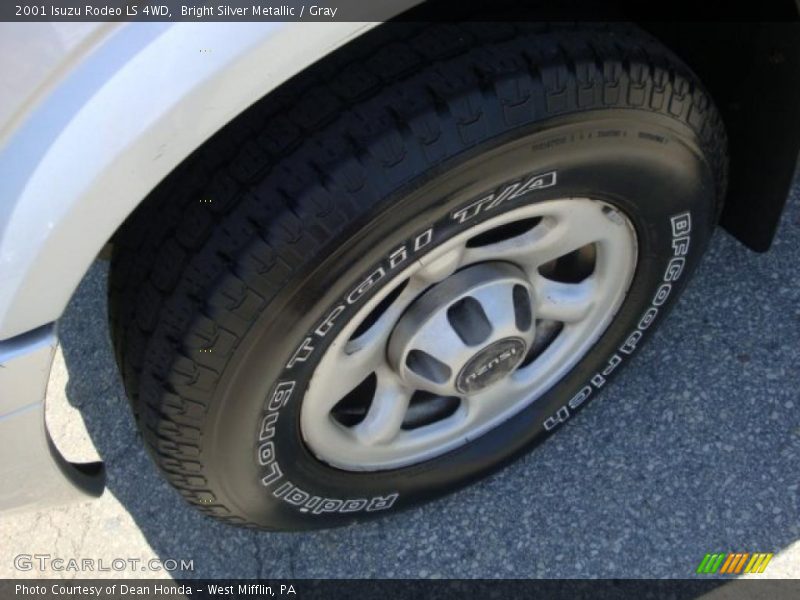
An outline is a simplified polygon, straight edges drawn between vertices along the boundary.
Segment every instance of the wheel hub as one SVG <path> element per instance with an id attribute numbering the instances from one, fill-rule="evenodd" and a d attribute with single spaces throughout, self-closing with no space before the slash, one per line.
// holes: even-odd
<path id="1" fill-rule="evenodd" d="M 498 214 L 452 236 L 404 269 L 366 301 L 335 337 L 319 360 L 302 401 L 300 424 L 305 443 L 322 462 L 352 471 L 379 471 L 417 464 L 467 444 L 537 401 L 576 365 L 606 329 L 624 299 L 635 271 L 637 252 L 635 229 L 628 218 L 609 204 L 588 198 L 567 198 L 533 203 Z"/>
<path id="2" fill-rule="evenodd" d="M 474 265 L 459 271 L 428 290 L 412 304 L 398 322 L 389 340 L 388 353 L 390 364 L 406 385 L 444 396 L 459 396 L 476 394 L 504 379 L 521 363 L 535 336 L 533 308 L 533 290 L 523 271 L 510 263 L 488 262 Z"/>
<path id="3" fill-rule="evenodd" d="M 472 357 L 469 361 L 461 370 L 456 380 L 456 389 L 465 394 L 474 393 L 483 389 L 500 380 L 512 372 L 524 357 L 527 347 L 524 341 L 519 338 L 505 338 L 490 345 Z"/>

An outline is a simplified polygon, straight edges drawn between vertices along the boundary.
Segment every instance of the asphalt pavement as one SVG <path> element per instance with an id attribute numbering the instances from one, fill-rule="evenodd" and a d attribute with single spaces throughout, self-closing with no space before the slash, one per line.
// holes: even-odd
<path id="1" fill-rule="evenodd" d="M 174 577 L 364 578 L 377 577 L 613 577 L 692 577 L 703 555 L 710 552 L 776 552 L 764 576 L 800 578 L 800 288 L 800 185 L 796 185 L 771 252 L 752 254 L 722 230 L 716 232 L 707 256 L 674 310 L 620 376 L 579 415 L 531 454 L 494 476 L 442 500 L 380 521 L 336 530 L 300 534 L 255 532 L 222 525 L 195 512 L 162 480 L 140 444 L 111 352 L 105 309 L 106 264 L 98 262 L 83 281 L 60 325 L 61 346 L 48 389 L 48 418 L 57 443 L 68 457 L 82 461 L 101 455 L 108 467 L 108 490 L 100 500 L 37 512 L 1 517 L 0 577 L 168 576 L 167 572 L 130 568 L 100 572 L 16 570 L 13 558 L 23 553 L 102 560 L 106 566 L 120 558 L 192 560 L 192 570 L 173 572 Z"/>

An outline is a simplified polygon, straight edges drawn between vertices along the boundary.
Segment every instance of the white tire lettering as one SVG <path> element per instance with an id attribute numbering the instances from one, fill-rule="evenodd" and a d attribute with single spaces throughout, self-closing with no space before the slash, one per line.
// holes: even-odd
<path id="1" fill-rule="evenodd" d="M 669 282 L 673 282 L 680 278 L 685 264 L 685 259 L 682 257 L 676 257 L 671 259 L 667 267 L 664 277 L 664 281 Z"/>
<path id="2" fill-rule="evenodd" d="M 578 408 L 582 404 L 591 396 L 593 389 L 590 385 L 585 385 L 568 403 L 568 407 L 574 410 Z"/>
<path id="3" fill-rule="evenodd" d="M 311 355 L 315 349 L 312 343 L 312 338 L 307 336 L 292 356 L 286 366 L 287 369 L 291 369 L 297 362 L 305 362 Z"/>
<path id="4" fill-rule="evenodd" d="M 653 300 L 653 305 L 660 307 L 668 298 L 672 288 L 671 284 L 667 283 L 662 283 L 660 287 L 659 287 Z"/>
<path id="5" fill-rule="evenodd" d="M 279 410 L 284 407 L 289 400 L 295 387 L 295 381 L 285 381 L 279 383 L 276 387 L 270 400 L 267 406 L 267 410 L 271 412 Z"/>
<path id="6" fill-rule="evenodd" d="M 370 502 L 366 509 L 368 513 L 371 512 L 389 509 L 394 503 L 398 497 L 398 493 L 394 493 L 387 496 L 383 497 L 378 496 L 373 498 Z"/>
<path id="7" fill-rule="evenodd" d="M 324 337 L 333 328 L 335 319 L 345 310 L 345 305 L 339 305 L 331 311 L 327 317 L 323 321 L 315 330 L 315 333 L 320 337 Z"/>

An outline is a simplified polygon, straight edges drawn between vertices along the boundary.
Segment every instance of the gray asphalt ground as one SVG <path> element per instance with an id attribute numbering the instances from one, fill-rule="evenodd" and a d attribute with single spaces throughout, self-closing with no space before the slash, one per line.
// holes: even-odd
<path id="1" fill-rule="evenodd" d="M 752 254 L 721 230 L 715 234 L 709 253 L 676 308 L 614 384 L 535 452 L 493 477 L 445 499 L 385 520 L 338 530 L 300 534 L 257 533 L 224 526 L 195 513 L 160 477 L 139 444 L 111 353 L 105 314 L 105 265 L 98 263 L 78 290 L 60 326 L 62 346 L 48 391 L 57 442 L 71 458 L 90 459 L 96 450 L 108 464 L 109 486 L 105 496 L 96 502 L 0 518 L 3 537 L 0 577 L 39 575 L 13 570 L 12 555 L 41 552 L 64 557 L 193 559 L 194 570 L 173 575 L 207 577 L 691 577 L 706 552 L 776 552 L 764 576 L 800 578 L 800 284 L 800 186 L 796 186 L 771 253 Z M 165 576 L 161 573 L 131 571 L 115 575 Z M 73 577 L 77 574 L 47 571 L 46 576 Z"/>

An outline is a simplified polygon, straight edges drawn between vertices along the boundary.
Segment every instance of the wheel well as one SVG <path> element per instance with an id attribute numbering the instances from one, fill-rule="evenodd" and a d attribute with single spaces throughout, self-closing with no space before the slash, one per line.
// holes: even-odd
<path id="1" fill-rule="evenodd" d="M 721 114 L 728 133 L 730 161 L 726 202 L 721 217 L 721 225 L 749 248 L 765 252 L 772 242 L 793 180 L 800 148 L 800 28 L 797 23 L 764 23 L 734 22 L 730 23 L 645 23 L 641 24 L 677 54 L 693 69 L 708 88 Z"/>

